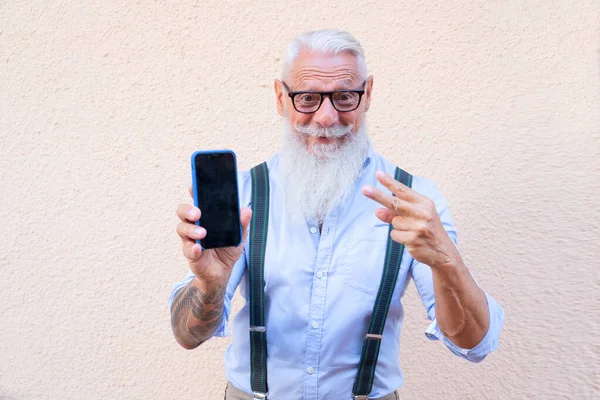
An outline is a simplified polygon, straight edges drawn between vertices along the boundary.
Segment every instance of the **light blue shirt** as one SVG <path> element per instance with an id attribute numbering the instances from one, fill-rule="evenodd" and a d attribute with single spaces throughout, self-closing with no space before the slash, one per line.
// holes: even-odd
<path id="1" fill-rule="evenodd" d="M 376 179 L 375 172 L 382 169 L 393 176 L 396 166 L 371 150 L 357 181 L 352 195 L 324 219 L 321 232 L 317 220 L 308 221 L 306 226 L 294 226 L 289 221 L 282 187 L 285 177 L 280 175 L 278 154 L 268 161 L 270 177 L 270 204 L 265 269 L 265 309 L 268 353 L 267 368 L 270 399 L 350 400 L 364 339 L 382 274 L 389 227 L 375 216 L 375 209 L 381 205 L 361 194 L 362 185 L 368 184 L 388 192 Z M 442 341 L 455 354 L 473 362 L 481 362 L 489 352 L 496 349 L 503 320 L 503 310 L 493 298 L 486 294 L 490 312 L 490 327 L 482 341 L 472 349 L 461 349 L 445 338 L 439 329 L 435 317 L 435 303 L 431 268 L 417 261 L 405 250 L 384 331 L 371 397 L 382 397 L 402 386 L 403 378 L 399 364 L 400 340 L 404 313 L 401 299 L 412 277 L 431 323 L 424 332 L 429 339 Z M 250 377 L 248 283 L 248 247 L 247 243 L 243 255 L 234 267 L 227 287 L 223 321 L 213 336 L 227 336 L 233 333 L 232 342 L 225 354 L 226 375 L 232 385 L 251 394 Z M 413 179 L 413 189 L 433 200 L 444 227 L 451 239 L 456 243 L 457 236 L 446 200 L 431 181 L 416 175 Z M 249 172 L 238 174 L 241 206 L 249 206 L 251 201 L 251 180 Z M 244 306 L 228 326 L 232 299 L 237 287 L 245 300 Z M 169 301 L 170 306 L 176 292 L 192 280 L 193 276 L 189 271 L 186 278 L 174 286 Z"/>

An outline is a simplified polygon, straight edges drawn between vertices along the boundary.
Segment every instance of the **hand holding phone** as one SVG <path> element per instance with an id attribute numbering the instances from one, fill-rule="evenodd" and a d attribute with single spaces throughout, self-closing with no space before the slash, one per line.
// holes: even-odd
<path id="1" fill-rule="evenodd" d="M 209 193 L 213 190 L 218 190 L 218 184 L 211 188 L 211 184 L 206 185 L 203 178 L 198 179 L 197 173 L 202 175 L 205 159 L 198 159 L 196 164 L 196 153 L 203 153 L 203 158 L 208 152 L 196 152 L 192 158 L 193 183 L 189 193 L 194 199 L 195 206 L 188 204 L 181 204 L 176 211 L 181 222 L 177 225 L 177 231 L 182 240 L 183 252 L 190 264 L 190 268 L 195 275 L 205 281 L 220 281 L 226 283 L 232 268 L 243 252 L 243 244 L 252 214 L 250 208 L 242 208 L 240 211 L 237 196 L 237 176 L 235 170 L 235 158 L 233 158 L 233 176 L 231 170 L 228 177 L 235 176 L 235 201 L 224 199 L 231 207 L 234 202 L 236 208 L 230 207 L 229 211 L 237 214 L 237 220 L 226 229 L 227 234 L 217 234 L 217 244 L 223 244 L 227 241 L 238 244 L 227 247 L 212 246 L 216 243 L 207 241 L 211 234 L 210 225 L 219 220 L 217 216 L 210 217 L 211 204 L 207 204 L 207 210 L 196 205 L 203 205 L 202 187 L 207 189 L 205 197 L 210 199 Z M 224 159 L 225 164 L 231 166 L 231 160 Z M 215 168 L 220 165 L 219 161 L 212 164 Z M 241 231 L 237 237 L 234 230 L 240 231 L 241 225 Z M 223 228 L 216 222 L 217 230 Z M 231 194 L 231 185 L 227 192 Z M 208 247 L 202 248 L 201 244 Z"/>

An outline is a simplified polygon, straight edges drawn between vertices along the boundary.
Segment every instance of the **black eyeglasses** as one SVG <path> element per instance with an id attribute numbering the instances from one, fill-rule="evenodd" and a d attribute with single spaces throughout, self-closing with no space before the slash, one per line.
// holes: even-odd
<path id="1" fill-rule="evenodd" d="M 367 80 L 362 84 L 363 90 L 343 90 L 327 92 L 309 91 L 291 91 L 285 82 L 282 82 L 292 101 L 294 107 L 298 112 L 307 114 L 316 112 L 320 107 L 324 101 L 325 97 L 329 97 L 334 108 L 339 112 L 348 112 L 356 110 L 360 103 L 362 96 L 365 92 L 364 88 Z"/>

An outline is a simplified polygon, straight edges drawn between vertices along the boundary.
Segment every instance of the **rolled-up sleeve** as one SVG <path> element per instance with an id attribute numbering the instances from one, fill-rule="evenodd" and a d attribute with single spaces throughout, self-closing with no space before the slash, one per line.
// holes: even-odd
<path id="1" fill-rule="evenodd" d="M 504 313 L 502 307 L 490 296 L 486 292 L 486 296 L 489 310 L 490 324 L 487 332 L 483 339 L 476 346 L 471 349 L 466 349 L 458 347 L 442 334 L 434 317 L 429 327 L 424 331 L 427 338 L 431 340 L 442 340 L 447 347 L 455 354 L 471 362 L 475 363 L 480 362 L 491 352 L 498 348 L 499 337 L 504 318 Z M 435 307 L 433 307 L 433 313 L 435 316 Z"/>

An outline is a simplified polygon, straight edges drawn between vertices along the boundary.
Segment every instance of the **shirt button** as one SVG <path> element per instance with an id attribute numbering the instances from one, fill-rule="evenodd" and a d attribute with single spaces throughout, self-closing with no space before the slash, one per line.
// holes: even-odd
<path id="1" fill-rule="evenodd" d="M 319 270 L 316 274 L 316 275 L 318 278 L 322 278 L 323 277 L 323 273 L 320 271 Z"/>
<path id="2" fill-rule="evenodd" d="M 317 229 L 315 227 L 311 227 L 310 230 L 311 233 L 313 234 L 317 233 Z"/>
<path id="3" fill-rule="evenodd" d="M 307 372 L 310 374 L 313 374 L 314 373 L 314 369 L 312 367 L 308 367 L 310 368 L 307 368 Z"/>
<path id="4" fill-rule="evenodd" d="M 318 322 L 312 322 L 312 327 L 316 329 L 316 328 L 320 327 L 319 326 Z"/>

